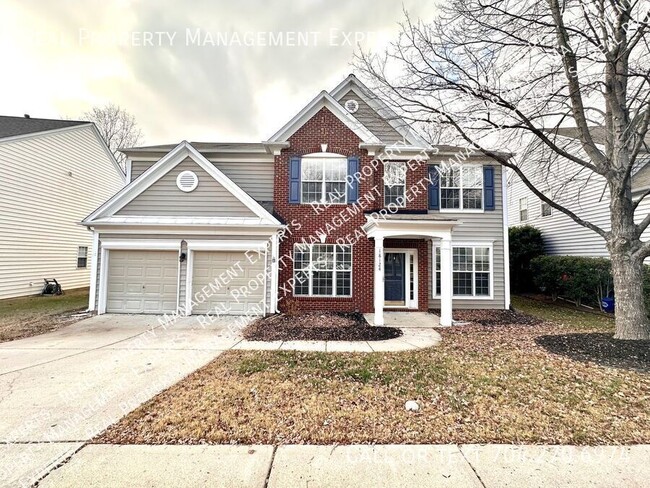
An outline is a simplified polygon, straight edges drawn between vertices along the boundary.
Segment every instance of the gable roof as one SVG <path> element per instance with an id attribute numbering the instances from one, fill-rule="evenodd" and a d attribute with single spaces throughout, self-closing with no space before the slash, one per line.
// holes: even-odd
<path id="1" fill-rule="evenodd" d="M 321 91 L 318 95 L 290 120 L 265 143 L 280 143 L 285 142 L 301 127 L 319 111 L 323 108 L 327 108 L 331 112 L 353 132 L 360 138 L 363 143 L 372 144 L 377 144 L 381 143 L 377 137 L 351 114 L 344 109 L 327 91 Z"/>
<path id="2" fill-rule="evenodd" d="M 66 128 L 81 125 L 87 125 L 91 122 L 83 121 L 62 120 L 54 119 L 46 119 L 26 117 L 4 116 L 0 116 L 0 139 L 54 130 Z"/>
<path id="3" fill-rule="evenodd" d="M 428 147 L 429 145 L 407 122 L 393 111 L 381 98 L 377 96 L 353 74 L 350 74 L 329 93 L 335 100 L 340 101 L 351 89 L 381 117 L 397 131 L 406 141 L 414 146 L 421 147 Z"/>
<path id="4" fill-rule="evenodd" d="M 105 203 L 84 219 L 82 223 L 86 225 L 92 225 L 106 221 L 105 217 L 112 216 L 121 209 L 188 157 L 189 157 L 234 196 L 238 199 L 266 224 L 281 225 L 277 219 L 208 160 L 187 141 L 183 141 L 154 164 L 141 175 L 126 186 Z"/>

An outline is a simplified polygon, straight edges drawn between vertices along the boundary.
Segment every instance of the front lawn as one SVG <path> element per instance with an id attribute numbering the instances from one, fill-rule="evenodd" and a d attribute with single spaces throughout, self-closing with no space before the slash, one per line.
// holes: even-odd
<path id="1" fill-rule="evenodd" d="M 80 319 L 70 316 L 75 312 L 86 310 L 88 306 L 88 288 L 65 292 L 62 296 L 34 296 L 0 300 L 0 342 L 8 341 L 45 333 L 73 323 Z"/>
<path id="2" fill-rule="evenodd" d="M 430 349 L 396 353 L 326 353 L 231 351 L 146 403 L 97 438 L 96 442 L 128 443 L 238 443 L 247 444 L 334 443 L 531 443 L 554 444 L 625 444 L 650 442 L 650 375 L 643 371 L 649 358 L 642 355 L 629 363 L 606 368 L 585 358 L 551 351 L 540 340 L 549 336 L 579 333 L 609 334 L 613 324 L 607 317 L 578 315 L 559 311 L 556 316 L 562 323 L 526 321 L 527 325 L 471 325 L 439 330 L 444 341 Z M 543 305 L 518 300 L 515 305 L 537 314 L 535 308 L 551 314 Z M 404 402 L 415 399 L 420 404 L 420 412 L 406 412 Z"/>

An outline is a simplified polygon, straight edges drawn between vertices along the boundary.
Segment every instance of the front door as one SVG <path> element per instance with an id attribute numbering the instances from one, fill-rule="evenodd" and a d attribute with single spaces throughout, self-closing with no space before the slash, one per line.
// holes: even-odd
<path id="1" fill-rule="evenodd" d="M 385 284 L 385 302 L 386 306 L 405 306 L 405 253 L 387 252 L 385 255 L 385 268 L 384 272 Z"/>

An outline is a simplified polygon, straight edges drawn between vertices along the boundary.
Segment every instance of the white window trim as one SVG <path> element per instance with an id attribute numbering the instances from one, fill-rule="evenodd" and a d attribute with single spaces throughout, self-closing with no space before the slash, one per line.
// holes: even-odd
<path id="1" fill-rule="evenodd" d="M 552 216 L 553 214 L 553 207 L 552 207 L 542 200 L 540 198 L 540 217 L 543 218 L 547 218 Z M 543 213 L 544 205 L 547 205 L 549 209 L 550 213 L 549 213 L 546 215 Z"/>
<path id="2" fill-rule="evenodd" d="M 89 247 L 87 246 L 77 246 L 77 264 L 76 268 L 79 269 L 86 269 L 88 268 L 89 254 Z M 86 261 L 86 265 L 84 266 L 79 266 L 79 259 L 80 259 L 85 257 Z M 82 256 L 80 253 L 81 249 L 85 249 L 85 256 Z"/>
<path id="3" fill-rule="evenodd" d="M 386 187 L 390 186 L 383 181 L 383 186 L 384 208 L 390 205 L 394 205 L 398 208 L 406 208 L 406 198 L 407 174 L 408 168 L 406 162 L 398 161 L 389 161 L 384 164 L 394 164 L 402 166 L 404 169 L 404 182 L 400 185 L 393 185 L 396 186 L 403 186 L 403 189 L 401 197 L 402 201 L 402 205 L 398 205 L 394 203 L 387 203 L 386 198 Z M 384 171 L 384 179 L 385 177 L 385 169 Z"/>
<path id="4" fill-rule="evenodd" d="M 521 197 L 523 198 L 519 198 L 519 221 L 521 222 L 525 222 L 530 220 L 530 215 L 528 205 L 528 198 L 526 197 Z M 522 213 L 525 209 L 526 213 L 526 217 L 524 220 L 522 217 Z M 522 202 L 525 203 L 525 207 L 522 207 Z"/>
<path id="5" fill-rule="evenodd" d="M 347 177 L 348 168 L 347 165 L 348 160 L 346 156 L 335 153 L 316 153 L 305 155 L 301 158 L 300 171 L 300 205 L 325 205 L 329 206 L 340 205 L 347 205 L 348 186 Z M 304 180 L 302 172 L 304 167 L 303 163 L 311 159 L 314 160 L 335 159 L 342 160 L 338 162 L 345 161 L 345 168 L 346 178 L 341 181 L 329 181 L 331 183 L 345 183 L 345 194 L 342 202 L 331 202 L 326 200 L 327 196 L 326 185 L 329 182 L 325 178 L 325 172 L 323 169 L 323 175 L 320 181 L 321 185 L 321 201 L 317 202 L 308 201 L 304 201 L 302 188 L 304 182 L 319 183 L 319 180 Z"/>
<path id="6" fill-rule="evenodd" d="M 452 262 L 452 278 L 451 282 L 452 288 L 452 298 L 455 300 L 494 300 L 494 273 L 493 250 L 493 241 L 488 241 L 484 242 L 476 241 L 468 242 L 452 241 L 452 246 L 451 250 L 453 259 L 453 249 L 457 247 L 473 247 L 471 248 L 481 247 L 488 248 L 490 268 L 489 275 L 489 279 L 490 295 L 457 295 L 453 294 L 453 261 Z M 435 294 L 436 286 L 436 249 L 440 245 L 435 242 L 432 247 L 432 298 L 436 299 L 440 299 L 440 295 Z M 473 279 L 472 284 L 473 293 L 475 293 L 475 282 Z M 473 269 L 472 274 L 476 273 Z"/>
<path id="7" fill-rule="evenodd" d="M 313 291 L 313 270 L 309 269 L 309 294 L 295 294 L 295 286 L 294 284 L 293 297 L 296 298 L 309 297 L 332 298 L 351 298 L 353 295 L 353 246 L 349 244 L 345 244 L 325 243 L 321 244 L 315 243 L 310 244 L 294 243 L 293 250 L 294 254 L 298 245 L 309 247 L 309 262 L 311 267 L 313 260 L 313 245 L 329 245 L 334 246 L 334 255 L 333 272 L 333 278 L 332 295 L 314 294 Z M 350 294 L 346 295 L 337 295 L 337 284 L 336 280 L 337 276 L 336 259 L 336 246 L 350 247 L 350 270 L 345 272 L 350 274 Z M 292 277 L 295 279 L 296 270 L 295 265 L 295 253 L 292 261 L 294 264 Z M 331 270 L 323 270 L 327 272 Z"/>
<path id="8" fill-rule="evenodd" d="M 405 255 L 405 305 L 401 306 L 397 306 L 393 305 L 387 306 L 384 299 L 384 308 L 395 309 L 418 309 L 418 303 L 419 294 L 418 289 L 419 275 L 418 260 L 418 253 L 417 249 L 409 248 L 384 248 L 384 260 L 387 253 L 401 253 Z M 413 286 L 413 300 L 410 299 L 411 290 L 410 279 L 410 267 L 411 261 L 413 264 L 414 277 Z"/>
<path id="9" fill-rule="evenodd" d="M 460 187 L 442 187 L 442 174 L 440 174 L 439 181 L 439 211 L 443 213 L 452 213 L 456 212 L 471 213 L 485 213 L 485 185 L 483 171 L 483 164 L 475 164 L 463 164 L 459 165 L 461 173 L 460 178 Z M 463 192 L 464 188 L 463 183 L 463 177 L 462 172 L 465 167 L 477 167 L 481 169 L 481 182 L 482 180 L 481 190 L 482 194 L 481 199 L 481 209 L 465 209 L 463 206 Z M 443 208 L 442 197 L 442 189 L 460 189 L 459 200 L 460 208 Z M 470 187 L 467 189 L 478 189 L 478 187 Z"/>

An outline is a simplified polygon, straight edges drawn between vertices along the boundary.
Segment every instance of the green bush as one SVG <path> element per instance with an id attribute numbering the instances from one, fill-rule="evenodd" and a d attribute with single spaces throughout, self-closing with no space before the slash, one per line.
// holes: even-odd
<path id="1" fill-rule="evenodd" d="M 532 225 L 520 226 L 509 228 L 509 244 L 511 287 L 512 292 L 525 292 L 533 290 L 530 263 L 533 258 L 544 254 L 543 245 L 543 240 L 541 232 Z"/>
<path id="2" fill-rule="evenodd" d="M 534 283 L 540 291 L 555 298 L 561 296 L 574 301 L 577 305 L 586 304 L 600 306 L 601 298 L 609 295 L 613 289 L 611 273 L 611 264 L 609 259 L 571 256 L 541 256 L 531 260 L 531 268 Z"/>

